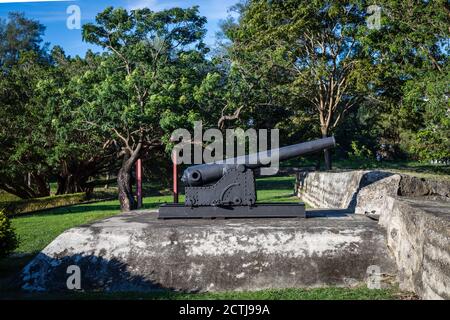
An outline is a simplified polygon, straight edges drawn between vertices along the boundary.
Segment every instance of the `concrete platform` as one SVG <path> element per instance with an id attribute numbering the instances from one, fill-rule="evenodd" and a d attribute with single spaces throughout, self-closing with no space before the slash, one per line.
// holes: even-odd
<path id="1" fill-rule="evenodd" d="M 79 265 L 81 273 L 81 287 L 85 290 L 130 291 L 175 290 L 190 291 L 255 290 L 269 288 L 312 287 L 332 285 L 351 286 L 366 280 L 368 266 L 377 265 L 383 274 L 395 274 L 396 266 L 387 253 L 385 231 L 373 221 L 363 216 L 348 214 L 346 210 L 316 210 L 308 212 L 308 219 L 266 219 L 192 220 L 158 220 L 155 212 L 137 212 L 118 215 L 101 221 L 71 229 L 63 233 L 49 245 L 24 269 L 21 277 L 24 291 L 55 291 L 66 290 L 67 268 L 71 265 Z"/>

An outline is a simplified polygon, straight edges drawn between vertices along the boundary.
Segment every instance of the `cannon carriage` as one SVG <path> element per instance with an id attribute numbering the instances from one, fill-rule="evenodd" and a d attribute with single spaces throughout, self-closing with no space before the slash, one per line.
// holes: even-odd
<path id="1" fill-rule="evenodd" d="M 258 203 L 255 182 L 255 170 L 268 166 L 275 160 L 284 161 L 300 156 L 321 151 L 335 146 L 335 137 L 330 137 L 301 143 L 267 151 L 205 164 L 195 165 L 187 168 L 183 173 L 182 180 L 185 185 L 185 204 L 165 204 L 160 207 L 158 217 L 162 219 L 177 218 L 238 218 L 261 217 L 305 217 L 305 207 L 303 203 Z"/>

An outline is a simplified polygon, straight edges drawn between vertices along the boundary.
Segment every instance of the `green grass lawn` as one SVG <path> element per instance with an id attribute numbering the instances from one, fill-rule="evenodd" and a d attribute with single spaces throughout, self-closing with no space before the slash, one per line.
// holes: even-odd
<path id="1" fill-rule="evenodd" d="M 77 205 L 69 207 L 60 208 L 34 214 L 17 217 L 11 220 L 13 226 L 18 234 L 20 243 L 16 253 L 32 253 L 41 250 L 60 234 L 64 231 L 75 226 L 83 224 L 117 214 L 119 209 L 118 201 L 103 202 L 88 204 Z"/>
<path id="2" fill-rule="evenodd" d="M 0 261 L 0 288 L 6 288 L 11 286 L 11 279 L 40 251 L 60 234 L 70 228 L 118 214 L 120 209 L 118 201 L 114 200 L 54 209 L 33 214 L 17 217 L 11 220 L 20 240 L 20 244 L 13 255 Z M 396 298 L 397 290 L 370 290 L 363 288 L 352 289 L 340 288 L 324 288 L 307 290 L 294 289 L 278 290 L 265 290 L 258 292 L 234 292 L 195 294 L 174 293 L 148 294 L 77 294 L 73 296 L 64 296 L 68 298 L 99 298 L 112 299 L 119 298 L 176 299 L 391 299 Z M 271 177 L 258 179 L 257 183 L 258 195 L 258 201 L 265 202 L 280 202 L 299 201 L 293 196 L 295 177 Z M 172 201 L 172 196 L 152 196 L 144 198 L 144 209 L 155 209 L 163 203 Z M 5 298 L 17 296 L 22 297 L 21 293 L 17 293 L 17 288 L 12 287 L 7 291 L 0 290 L 0 298 Z M 182 195 L 180 201 L 184 200 Z M 47 296 L 51 298 L 57 297 Z"/>
<path id="3" fill-rule="evenodd" d="M 70 228 L 96 220 L 111 216 L 119 213 L 119 204 L 118 200 L 109 201 L 78 205 L 54 209 L 33 214 L 17 217 L 11 220 L 20 240 L 20 244 L 16 252 L 21 254 L 26 253 L 34 253 L 41 250 L 55 238 L 64 231 Z M 258 179 L 257 184 L 258 194 L 257 192 L 258 201 L 265 202 L 299 202 L 298 198 L 293 195 L 295 179 L 294 177 L 272 177 L 266 178 Z M 162 203 L 172 202 L 172 196 L 156 196 L 144 197 L 143 204 L 144 209 L 157 209 Z M 184 201 L 184 196 L 180 195 L 180 202 Z"/>
<path id="4" fill-rule="evenodd" d="M 49 299 L 56 300 L 60 299 L 75 300 L 90 300 L 94 299 L 107 300 L 206 300 L 377 300 L 416 299 L 413 295 L 404 293 L 395 288 L 375 290 L 360 286 L 361 287 L 350 288 L 328 287 L 324 288 L 302 289 L 293 288 L 285 289 L 271 289 L 256 291 L 230 292 L 187 293 L 169 291 L 165 292 L 143 293 L 132 292 L 122 293 L 85 292 L 78 292 L 54 295 L 50 294 L 43 295 L 39 295 L 38 299 Z"/>

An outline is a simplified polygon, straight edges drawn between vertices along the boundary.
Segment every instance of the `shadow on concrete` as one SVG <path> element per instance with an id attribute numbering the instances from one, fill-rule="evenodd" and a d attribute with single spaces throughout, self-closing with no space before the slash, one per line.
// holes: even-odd
<path id="1" fill-rule="evenodd" d="M 356 208 L 357 202 L 357 197 L 362 188 L 391 176 L 395 174 L 393 173 L 381 171 L 371 171 L 366 173 L 365 173 L 360 180 L 359 183 L 358 187 L 354 193 L 350 202 L 346 210 L 350 210 L 353 214 L 354 213 Z"/>
<path id="2" fill-rule="evenodd" d="M 69 277 L 73 277 L 74 273 L 68 271 L 69 266 L 78 266 L 80 270 L 81 288 L 78 292 L 153 292 L 161 294 L 175 292 L 174 288 L 164 288 L 160 284 L 130 272 L 127 264 L 115 259 L 106 259 L 100 256 L 89 255 L 87 256 L 78 254 L 59 258 L 53 258 L 48 256 L 43 253 L 39 253 L 33 261 L 25 267 L 22 274 L 18 275 L 18 286 L 16 286 L 16 293 L 38 295 L 41 293 L 60 293 L 72 294 L 77 292 L 77 290 L 69 290 L 67 284 Z"/>
<path id="3" fill-rule="evenodd" d="M 357 199 L 358 195 L 362 188 L 393 175 L 395 174 L 393 173 L 382 171 L 371 171 L 364 173 L 360 180 L 357 188 L 353 194 L 350 202 L 346 209 L 341 209 L 345 210 L 345 214 L 350 214 L 354 213 L 357 203 Z M 297 181 L 299 189 L 303 189 L 305 184 L 306 177 L 309 172 L 302 172 L 297 175 Z M 340 209 L 333 210 L 332 211 L 340 210 Z"/>
<path id="4" fill-rule="evenodd" d="M 306 210 L 306 217 L 309 218 L 323 218 L 330 217 L 334 218 L 345 217 L 354 214 L 354 212 L 348 209 L 308 209 L 310 210 Z"/>

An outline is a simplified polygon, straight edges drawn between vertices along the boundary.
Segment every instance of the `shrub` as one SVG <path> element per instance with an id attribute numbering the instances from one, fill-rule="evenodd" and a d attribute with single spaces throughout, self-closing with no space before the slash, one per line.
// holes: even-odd
<path id="1" fill-rule="evenodd" d="M 0 211 L 0 259 L 5 257 L 17 248 L 18 244 L 18 240 L 13 228 L 12 227 L 9 219 L 3 211 Z"/>
<path id="2" fill-rule="evenodd" d="M 352 159 L 370 159 L 372 156 L 372 151 L 364 145 L 360 145 L 357 141 L 352 141 L 351 146 L 352 150 L 353 151 L 349 153 L 349 158 Z"/>
<path id="3" fill-rule="evenodd" d="M 37 198 L 14 201 L 10 202 L 3 208 L 8 216 L 18 215 L 21 214 L 50 209 L 65 206 L 73 205 L 85 202 L 87 199 L 85 193 L 76 193 L 74 194 L 70 194 Z"/>

